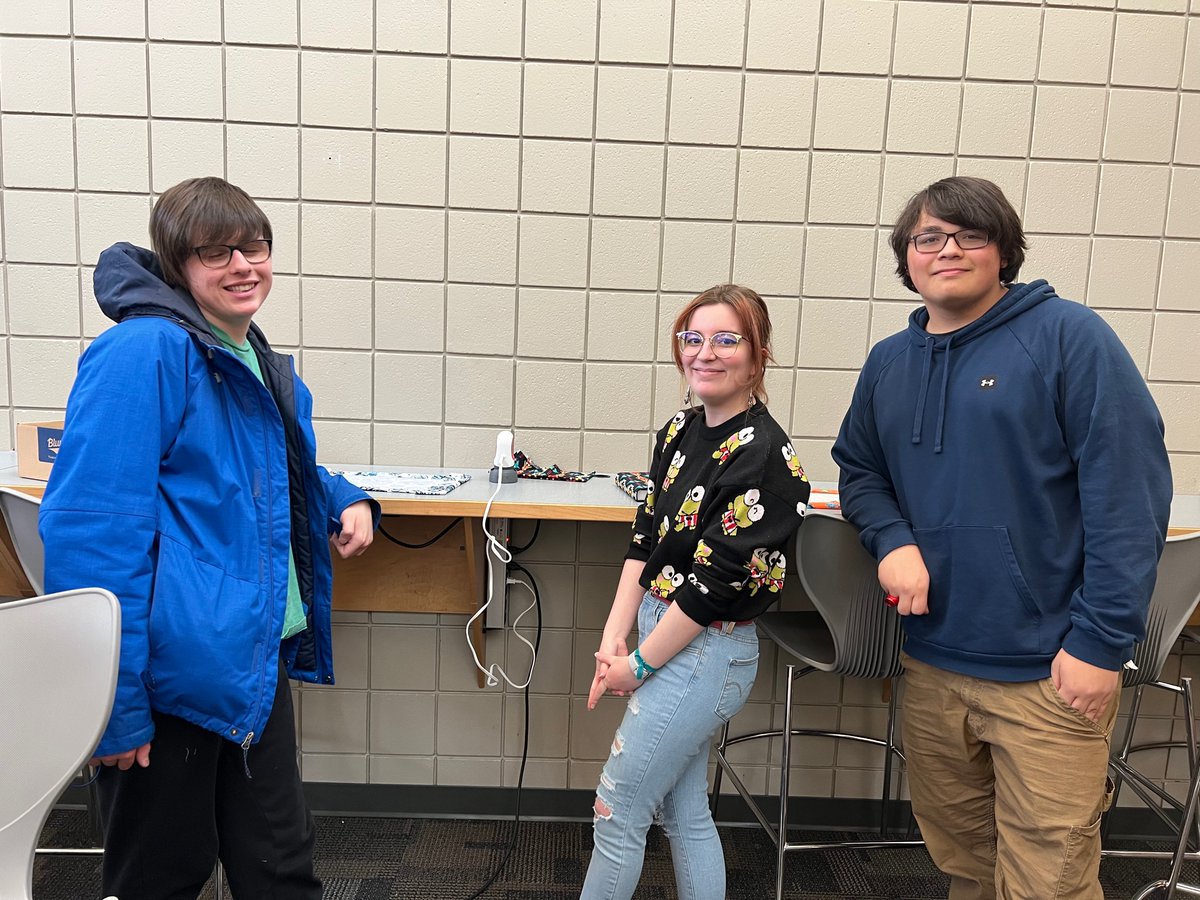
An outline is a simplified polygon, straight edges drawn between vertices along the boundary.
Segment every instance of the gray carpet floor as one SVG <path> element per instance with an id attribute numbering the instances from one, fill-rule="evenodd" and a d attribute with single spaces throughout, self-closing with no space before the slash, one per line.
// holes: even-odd
<path id="1" fill-rule="evenodd" d="M 326 900 L 464 900 L 483 884 L 502 857 L 512 833 L 512 823 L 494 821 L 317 816 L 317 869 L 324 883 Z M 947 897 L 947 882 L 922 848 L 792 854 L 787 863 L 787 896 L 793 900 L 927 900 Z M 489 900 L 565 900 L 577 897 L 592 847 L 590 822 L 522 822 L 518 843 L 503 873 L 483 897 Z M 722 828 L 721 834 L 727 860 L 729 900 L 762 900 L 773 895 L 774 857 L 770 840 L 758 828 Z M 35 864 L 33 900 L 100 900 L 99 857 L 39 857 Z M 1107 900 L 1131 897 L 1141 886 L 1167 875 L 1167 864 L 1160 861 L 1106 859 L 1100 870 Z M 656 828 L 651 830 L 642 881 L 634 900 L 675 900 L 668 841 Z M 46 846 L 78 846 L 86 842 L 84 814 L 71 810 L 56 810 L 48 821 L 42 843 Z M 1196 865 L 1185 864 L 1185 879 L 1197 884 Z M 844 838 L 845 834 L 808 833 L 812 840 Z M 211 883 L 200 896 L 204 900 L 215 897 Z"/>

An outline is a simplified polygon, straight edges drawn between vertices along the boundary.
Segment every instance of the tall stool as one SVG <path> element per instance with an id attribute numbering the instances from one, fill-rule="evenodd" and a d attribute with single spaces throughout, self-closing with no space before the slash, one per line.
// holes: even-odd
<path id="1" fill-rule="evenodd" d="M 730 737 L 728 723 L 716 748 L 717 765 L 712 800 L 714 815 L 719 798 L 723 771 L 728 773 L 735 788 L 776 845 L 776 898 L 782 900 L 785 858 L 788 852 L 842 848 L 892 848 L 924 846 L 921 840 L 886 840 L 890 818 L 892 758 L 905 762 L 895 739 L 896 691 L 891 692 L 885 738 L 791 727 L 795 681 L 817 670 L 845 676 L 874 679 L 895 679 L 902 673 L 899 657 L 902 635 L 899 616 L 884 603 L 884 592 L 878 583 L 876 562 L 859 543 L 857 528 L 840 518 L 810 513 L 797 533 L 795 559 L 800 580 L 816 612 L 767 612 L 756 621 L 762 633 L 797 662 L 788 663 L 783 728 Z M 811 843 L 788 842 L 788 803 L 792 737 L 815 736 L 879 745 L 885 755 L 879 840 Z M 765 738 L 782 738 L 782 749 L 778 820 L 772 824 L 727 759 L 727 749 L 743 742 Z"/>

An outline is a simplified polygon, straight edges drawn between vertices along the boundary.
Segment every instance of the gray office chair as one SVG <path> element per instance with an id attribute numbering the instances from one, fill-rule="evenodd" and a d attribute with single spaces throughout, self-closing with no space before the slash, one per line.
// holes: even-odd
<path id="1" fill-rule="evenodd" d="M 1200 852 L 1187 850 L 1192 838 L 1197 838 L 1196 846 L 1200 849 L 1200 826 L 1196 813 L 1200 786 L 1193 696 L 1190 678 L 1182 678 L 1179 685 L 1161 681 L 1162 668 L 1187 625 L 1187 621 L 1200 603 L 1200 531 L 1167 538 L 1159 564 L 1157 579 L 1148 614 L 1146 636 L 1134 649 L 1133 668 L 1125 669 L 1122 688 L 1133 690 L 1127 722 L 1120 748 L 1113 753 L 1110 766 L 1115 786 L 1113 808 L 1125 782 L 1177 837 L 1176 848 L 1171 851 L 1102 850 L 1103 856 L 1171 859 L 1172 864 L 1169 879 L 1148 885 L 1168 900 L 1180 892 L 1188 896 L 1200 896 L 1200 889 L 1177 883 L 1184 859 L 1200 859 Z M 1182 702 L 1186 740 L 1134 744 L 1134 735 L 1144 691 L 1148 686 L 1178 695 Z M 1188 752 L 1189 785 L 1184 801 L 1178 800 L 1133 766 L 1130 755 L 1143 750 L 1181 747 Z M 1164 809 L 1164 804 L 1179 815 L 1178 820 L 1172 818 Z"/>
<path id="2" fill-rule="evenodd" d="M 113 594 L 95 587 L 0 603 L 0 723 L 0 759 L 4 760 L 5 774 L 0 780 L 0 899 L 31 900 L 34 847 L 54 802 L 93 751 L 107 722 L 112 705 L 117 678 L 120 632 L 120 607 Z"/>
<path id="3" fill-rule="evenodd" d="M 776 845 L 776 897 L 782 899 L 785 857 L 788 852 L 841 848 L 891 848 L 923 846 L 920 840 L 889 840 L 892 758 L 903 764 L 903 756 L 895 741 L 896 691 L 891 692 L 885 738 L 792 727 L 794 681 L 817 670 L 845 676 L 874 679 L 895 679 L 903 672 L 898 658 L 902 639 L 899 616 L 884 603 L 884 592 L 878 583 L 876 563 L 861 546 L 856 528 L 840 518 L 809 514 L 797 535 L 795 557 L 800 580 L 817 612 L 767 612 L 757 620 L 761 632 L 801 665 L 788 663 L 783 727 L 779 730 L 730 737 L 728 724 L 716 748 L 717 763 L 712 801 L 715 816 L 723 772 L 727 772 L 736 789 Z M 866 743 L 882 747 L 885 757 L 880 824 L 880 840 L 815 843 L 788 842 L 788 803 L 792 737 L 815 736 Z M 782 748 L 778 822 L 771 823 L 727 759 L 726 749 L 742 742 L 763 738 L 782 738 Z"/>

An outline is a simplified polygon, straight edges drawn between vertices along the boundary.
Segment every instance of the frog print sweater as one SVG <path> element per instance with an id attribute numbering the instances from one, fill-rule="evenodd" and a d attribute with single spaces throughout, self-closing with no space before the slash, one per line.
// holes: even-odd
<path id="1" fill-rule="evenodd" d="M 708 427 L 700 407 L 680 411 L 657 433 L 650 473 L 651 487 L 635 518 L 633 536 L 626 557 L 646 563 L 639 583 L 654 596 L 677 603 L 690 618 L 703 625 L 723 620 L 744 621 L 755 619 L 780 597 L 794 534 L 801 523 L 811 487 L 787 435 L 760 402 L 752 407 L 718 426 Z"/>

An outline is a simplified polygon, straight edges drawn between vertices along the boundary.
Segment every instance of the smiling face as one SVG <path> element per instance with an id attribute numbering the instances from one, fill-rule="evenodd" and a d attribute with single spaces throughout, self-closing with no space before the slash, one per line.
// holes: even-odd
<path id="1" fill-rule="evenodd" d="M 270 257 L 259 263 L 248 263 L 240 251 L 234 251 L 228 263 L 220 268 L 207 268 L 193 252 L 183 268 L 187 287 L 207 321 L 221 329 L 240 342 L 244 340 L 252 318 L 264 303 L 272 285 L 272 261 Z M 232 238 L 225 243 L 234 244 Z"/>
<path id="2" fill-rule="evenodd" d="M 718 357 L 712 350 L 711 342 L 707 339 L 696 356 L 682 358 L 683 371 L 693 394 L 705 407 L 706 420 L 710 424 L 716 424 L 726 420 L 749 405 L 749 392 L 756 373 L 749 338 L 743 338 L 733 355 L 727 358 Z M 718 302 L 701 306 L 695 309 L 687 323 L 687 330 L 696 331 L 708 339 L 718 332 L 728 332 L 745 335 L 745 330 L 733 308 L 727 304 Z"/>
<path id="3" fill-rule="evenodd" d="M 954 239 L 948 239 L 942 250 L 932 253 L 919 253 L 912 242 L 908 243 L 906 260 L 910 278 L 920 294 L 929 313 L 928 332 L 943 333 L 960 328 L 974 321 L 988 311 L 1006 291 L 1000 280 L 1000 271 L 1006 265 L 994 240 L 980 249 L 962 250 Z M 910 236 L 929 231 L 938 231 L 950 234 L 963 230 L 964 226 L 922 212 Z"/>

